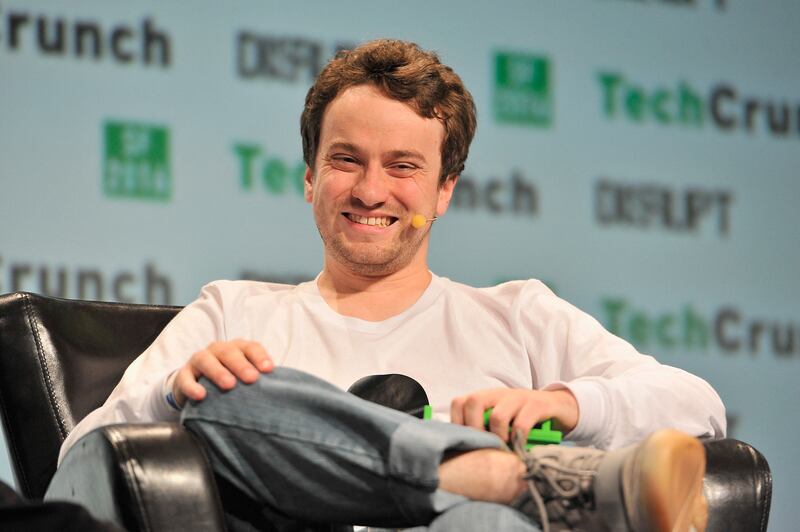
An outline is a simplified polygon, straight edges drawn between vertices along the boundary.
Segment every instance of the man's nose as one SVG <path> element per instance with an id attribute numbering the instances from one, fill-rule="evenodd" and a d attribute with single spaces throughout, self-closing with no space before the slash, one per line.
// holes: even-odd
<path id="1" fill-rule="evenodd" d="M 382 167 L 374 165 L 368 165 L 353 187 L 352 192 L 352 196 L 357 199 L 366 207 L 373 207 L 382 204 L 386 201 L 388 194 L 388 182 L 389 176 L 386 175 Z"/>

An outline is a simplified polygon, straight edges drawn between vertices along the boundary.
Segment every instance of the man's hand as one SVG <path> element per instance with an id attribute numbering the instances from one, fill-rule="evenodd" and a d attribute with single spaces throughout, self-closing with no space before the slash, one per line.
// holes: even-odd
<path id="1" fill-rule="evenodd" d="M 274 365 L 270 357 L 262 345 L 256 342 L 239 339 L 230 341 L 212 343 L 206 349 L 196 352 L 178 372 L 173 383 L 173 395 L 178 405 L 183 407 L 187 399 L 199 401 L 206 397 L 206 389 L 196 381 L 204 375 L 221 389 L 230 390 L 235 386 L 237 378 L 245 383 L 254 383 L 258 378 L 260 373 L 272 371 Z"/>
<path id="2" fill-rule="evenodd" d="M 509 426 L 515 431 L 522 430 L 525 436 L 536 423 L 552 418 L 557 429 L 567 432 L 573 429 L 578 421 L 579 413 L 577 401 L 571 392 L 566 389 L 547 391 L 519 389 L 499 388 L 481 391 L 455 398 L 451 405 L 451 422 L 472 427 L 484 431 L 483 414 L 486 409 L 493 408 L 490 418 L 490 431 L 496 434 L 505 441 L 509 441 Z"/>

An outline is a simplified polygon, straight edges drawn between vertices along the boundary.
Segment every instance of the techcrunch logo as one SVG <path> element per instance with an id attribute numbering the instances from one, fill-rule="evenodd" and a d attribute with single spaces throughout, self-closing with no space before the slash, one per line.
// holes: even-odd
<path id="1" fill-rule="evenodd" d="M 53 57 L 71 56 L 78 59 L 90 58 L 95 61 L 109 59 L 120 64 L 131 64 L 138 63 L 147 66 L 169 67 L 171 60 L 171 39 L 168 33 L 158 28 L 150 17 L 145 17 L 137 24 L 121 23 L 111 24 L 85 17 L 73 20 L 62 17 L 41 14 L 33 15 L 21 9 L 2 13 L 0 40 L 8 51 L 16 53 L 26 48 Z"/>
<path id="2" fill-rule="evenodd" d="M 508 178 L 493 177 L 486 181 L 479 181 L 465 174 L 460 177 L 450 204 L 454 210 L 486 210 L 494 214 L 510 213 L 515 215 L 534 216 L 538 213 L 538 192 L 536 186 L 525 178 L 521 171 L 514 170 Z M 278 196 L 290 194 L 303 199 L 304 185 L 305 163 L 301 161 L 290 163 L 280 157 L 269 153 L 257 144 L 242 142 L 232 144 L 232 150 L 238 164 L 239 174 L 239 186 L 248 193 L 258 188 L 269 194 Z"/>
<path id="3" fill-rule="evenodd" d="M 147 262 L 141 272 L 123 270 L 112 273 L 104 272 L 99 268 L 93 267 L 71 268 L 49 264 L 36 264 L 26 261 L 13 261 L 7 265 L 0 255 L 0 293 L 22 291 L 28 291 L 55 297 L 100 300 L 109 300 L 128 303 L 173 304 L 173 282 L 169 277 L 159 272 L 154 264 Z"/>
<path id="4" fill-rule="evenodd" d="M 618 72 L 600 71 L 596 76 L 601 95 L 601 112 L 608 120 L 623 119 L 636 123 L 654 123 L 662 126 L 703 127 L 709 124 L 722 131 L 743 131 L 749 134 L 758 132 L 777 137 L 792 136 L 800 139 L 800 102 L 790 103 L 784 100 L 778 100 L 743 94 L 735 87 L 726 83 L 713 84 L 708 90 L 701 90 L 682 80 L 674 84 L 646 87 Z"/>
<path id="5" fill-rule="evenodd" d="M 233 151 L 239 165 L 239 184 L 244 191 L 252 191 L 258 186 L 271 195 L 280 195 L 292 193 L 302 198 L 304 191 L 304 184 L 305 164 L 302 160 L 294 163 L 288 163 L 282 158 L 267 153 L 257 144 L 240 142 L 233 144 Z"/>
<path id="6" fill-rule="evenodd" d="M 171 199 L 172 183 L 170 168 L 169 133 L 167 127 L 129 122 L 107 121 L 103 127 L 104 148 L 103 175 L 103 191 L 106 196 L 114 198 L 128 198 L 163 201 Z"/>
<path id="7" fill-rule="evenodd" d="M 538 214 L 538 192 L 536 186 L 525 178 L 520 170 L 512 170 L 508 178 L 491 177 L 488 181 L 479 181 L 466 174 L 461 175 L 453 193 L 450 205 L 454 210 L 470 210 L 485 209 L 491 213 L 499 215 L 507 213 L 524 216 L 533 217 Z"/>
<path id="8" fill-rule="evenodd" d="M 651 312 L 635 306 L 622 297 L 606 297 L 601 300 L 602 320 L 610 332 L 627 339 L 644 351 L 652 347 L 676 351 L 693 351 L 706 352 L 712 347 L 727 355 L 746 354 L 754 358 L 768 353 L 778 359 L 800 358 L 800 322 L 794 323 L 782 318 L 776 319 L 748 316 L 735 306 L 723 306 L 709 316 L 701 314 L 690 304 L 665 312 Z"/>
<path id="9" fill-rule="evenodd" d="M 545 56 L 508 52 L 497 52 L 494 57 L 495 81 L 493 99 L 494 119 L 498 122 L 540 127 L 550 127 L 553 118 L 552 77 L 551 61 Z"/>

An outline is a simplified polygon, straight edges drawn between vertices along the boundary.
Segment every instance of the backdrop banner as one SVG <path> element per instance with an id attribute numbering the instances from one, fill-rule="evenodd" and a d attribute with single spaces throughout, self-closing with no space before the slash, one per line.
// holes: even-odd
<path id="1" fill-rule="evenodd" d="M 313 278 L 321 269 L 321 244 L 302 190 L 303 169 L 298 121 L 306 91 L 326 61 L 338 51 L 376 37 L 406 38 L 435 51 L 460 74 L 475 98 L 479 119 L 477 136 L 449 212 L 432 228 L 431 267 L 436 273 L 468 284 L 487 285 L 511 279 L 537 277 L 643 352 L 704 377 L 719 391 L 727 407 L 730 435 L 755 445 L 768 458 L 775 478 L 772 530 L 793 530 L 800 516 L 792 495 L 800 470 L 794 409 L 800 399 L 800 209 L 800 31 L 800 4 L 791 1 L 705 0 L 535 0 L 466 4 L 462 1 L 382 3 L 349 1 L 251 2 L 68 2 L 3 0 L 0 13 L 0 293 L 23 290 L 71 298 L 187 305 L 210 280 L 247 278 L 292 283 Z M 0 455 L 0 479 L 13 482 L 8 458 Z"/>

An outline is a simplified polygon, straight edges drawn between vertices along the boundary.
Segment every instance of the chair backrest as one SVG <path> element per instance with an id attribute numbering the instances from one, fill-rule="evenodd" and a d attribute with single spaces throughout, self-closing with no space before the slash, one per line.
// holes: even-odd
<path id="1" fill-rule="evenodd" d="M 41 500 L 56 469 L 58 453 L 62 442 L 78 421 L 104 402 L 130 363 L 151 344 L 163 328 L 181 308 L 175 307 L 95 302 L 62 299 L 21 292 L 0 296 L 0 411 L 12 465 L 18 487 L 25 497 Z"/>

